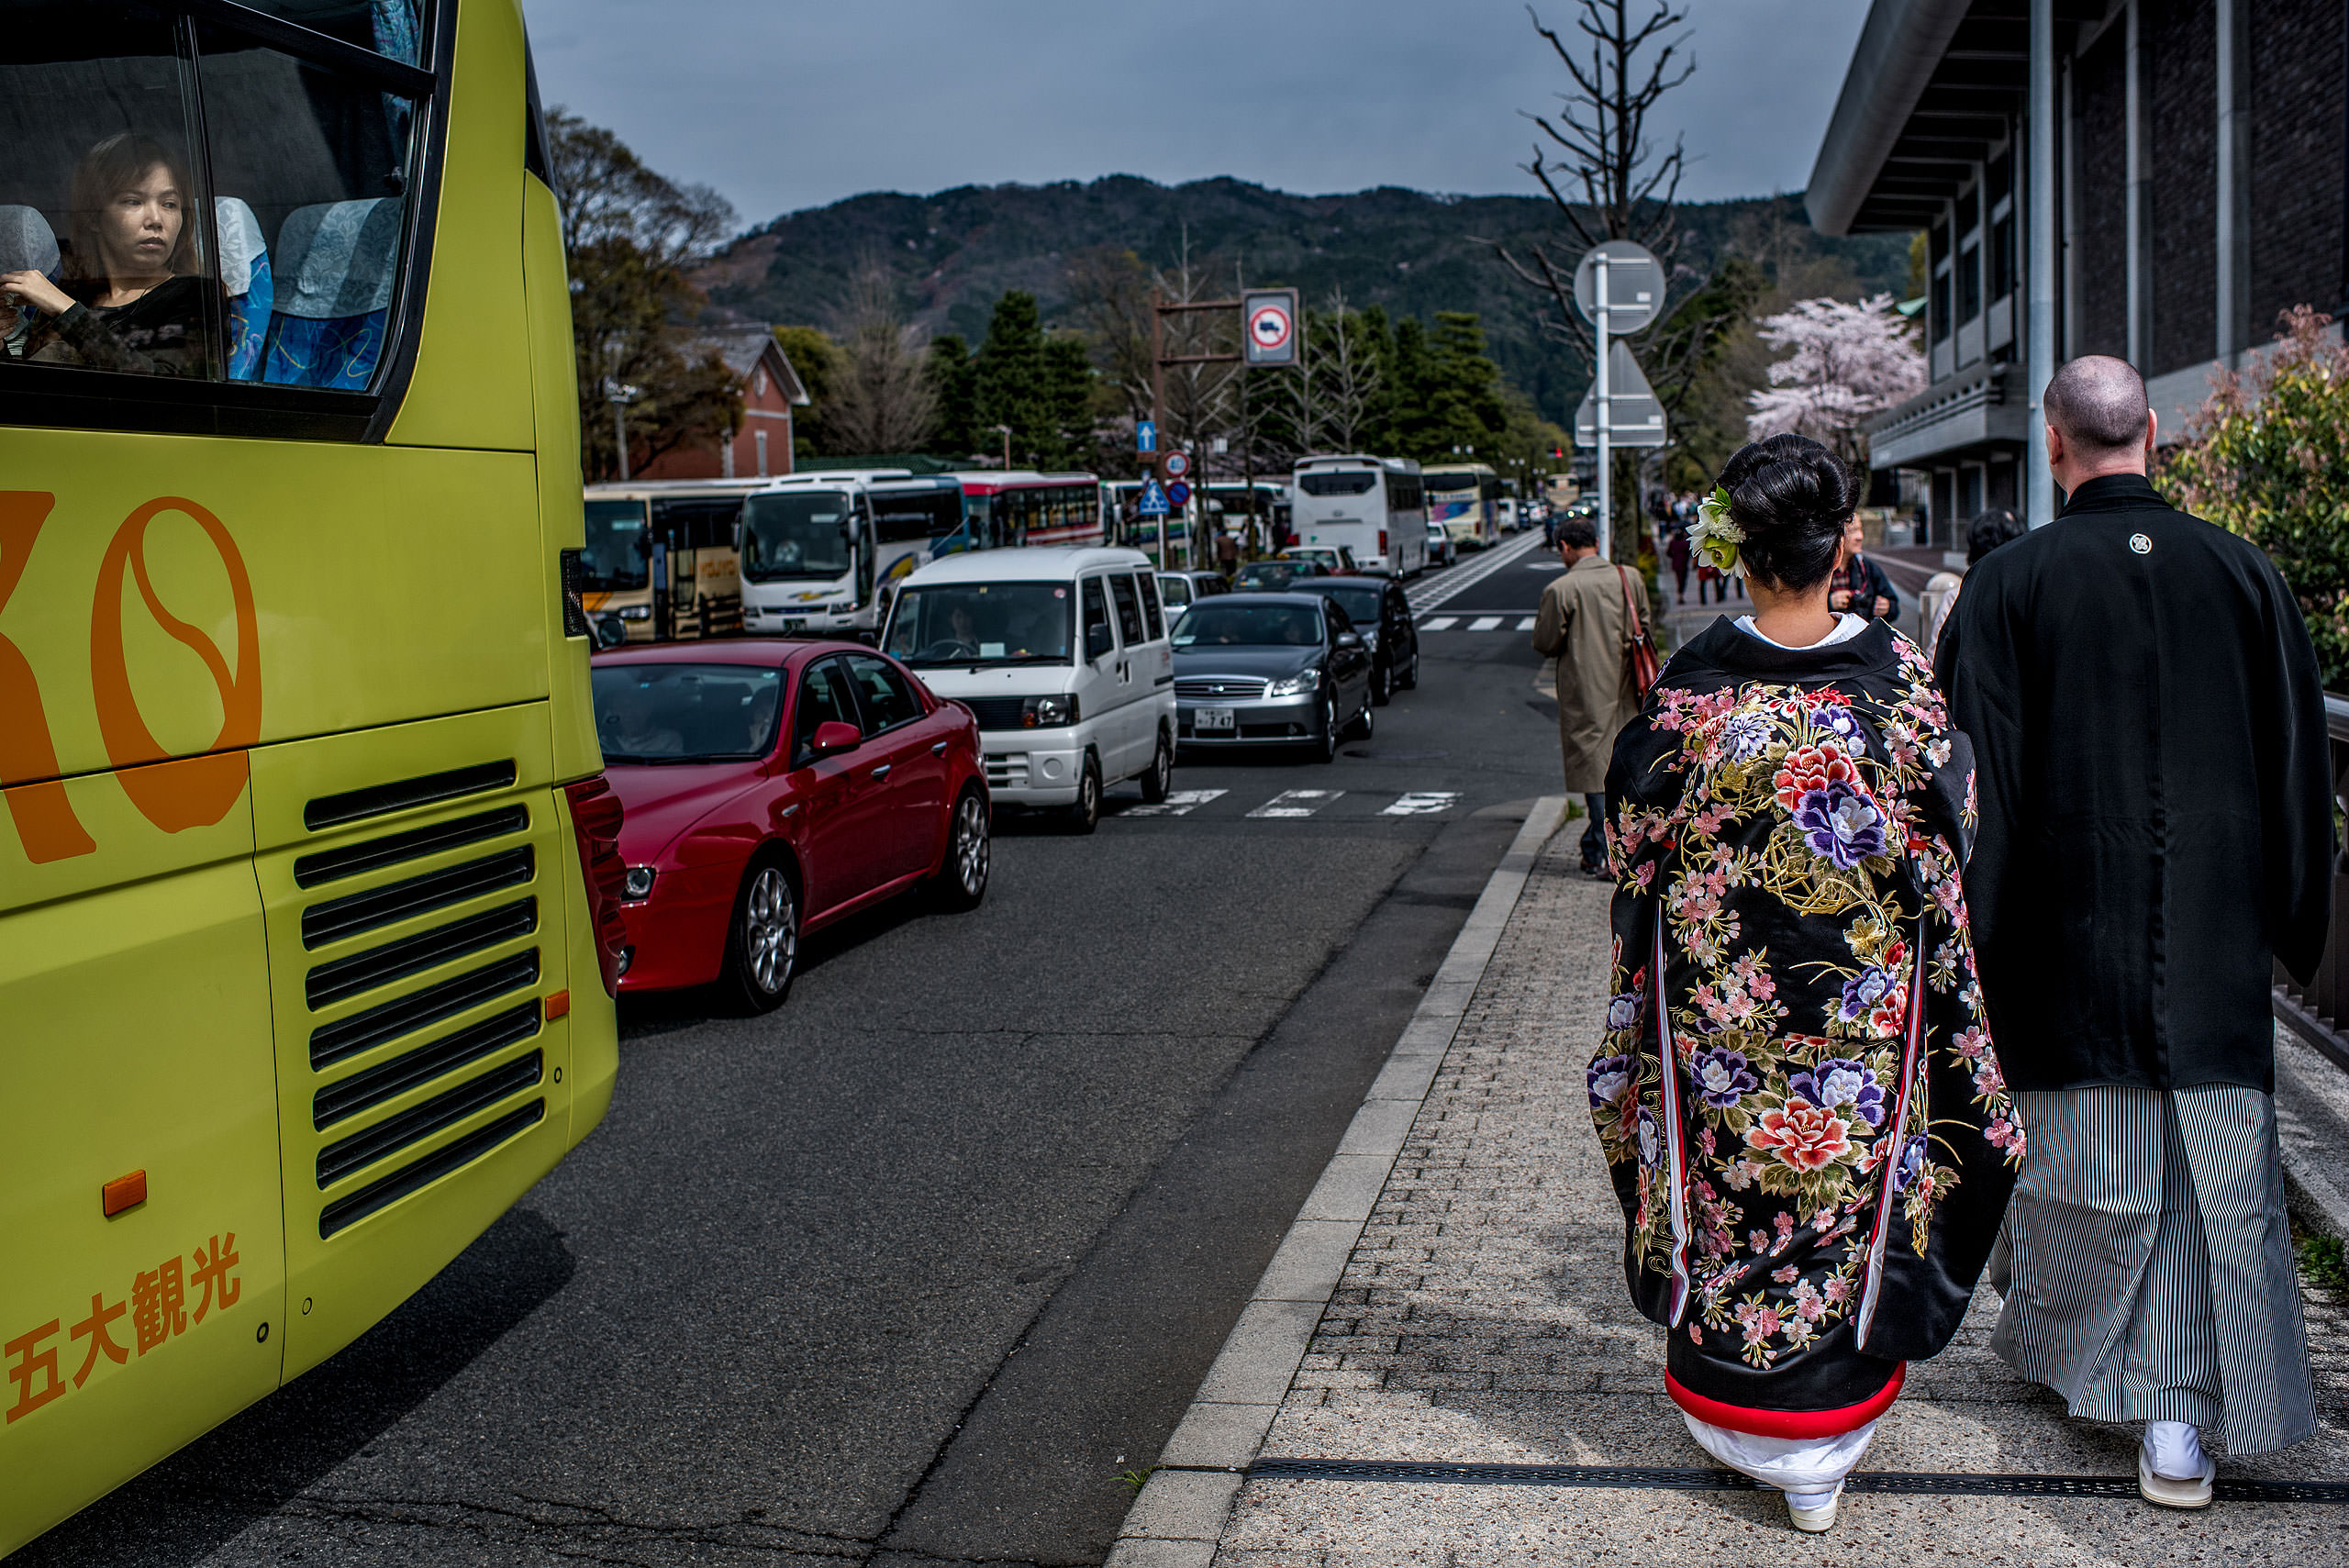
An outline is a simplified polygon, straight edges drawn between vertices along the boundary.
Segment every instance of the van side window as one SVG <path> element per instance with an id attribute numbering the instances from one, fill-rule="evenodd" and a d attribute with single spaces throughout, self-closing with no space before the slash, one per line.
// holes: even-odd
<path id="1" fill-rule="evenodd" d="M 1166 636 L 1161 601 L 1159 584 L 1154 574 L 1145 572 L 1137 575 L 1137 581 L 1141 590 L 1150 641 L 1157 641 Z"/>
<path id="2" fill-rule="evenodd" d="M 139 425 L 135 406 L 114 406 L 105 383 L 76 385 L 92 373 L 369 392 L 387 367 L 390 313 L 403 264 L 414 158 L 432 82 L 421 70 L 418 0 L 281 0 L 239 24 L 236 7 L 205 6 L 191 29 L 173 1 L 17 0 L 6 8 L 8 46 L 0 51 L 0 385 L 30 396 L 67 393 L 86 406 L 31 412 L 28 421 Z"/>
<path id="3" fill-rule="evenodd" d="M 1108 627 L 1109 620 L 1102 578 L 1095 576 L 1084 579 L 1081 585 L 1084 629 L 1080 640 L 1080 649 L 1090 645 L 1092 628 L 1097 625 Z"/>
<path id="4" fill-rule="evenodd" d="M 1143 619 L 1139 593 L 1130 573 L 1119 573 L 1109 578 L 1111 594 L 1115 603 L 1122 643 L 1129 648 L 1140 645 L 1145 639 Z"/>

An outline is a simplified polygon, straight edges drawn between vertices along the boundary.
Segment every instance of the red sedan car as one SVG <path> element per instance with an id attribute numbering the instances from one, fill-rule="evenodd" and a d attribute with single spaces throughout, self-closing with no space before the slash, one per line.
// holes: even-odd
<path id="1" fill-rule="evenodd" d="M 898 662 L 863 645 L 748 639 L 614 649 L 594 655 L 591 674 L 597 728 L 610 781 L 626 808 L 619 846 L 626 863 L 624 994 L 720 983 L 745 1008 L 763 1012 L 784 1000 L 802 935 L 906 890 L 928 884 L 949 906 L 973 907 L 984 897 L 990 868 L 990 809 L 975 720 L 965 707 L 939 700 Z"/>

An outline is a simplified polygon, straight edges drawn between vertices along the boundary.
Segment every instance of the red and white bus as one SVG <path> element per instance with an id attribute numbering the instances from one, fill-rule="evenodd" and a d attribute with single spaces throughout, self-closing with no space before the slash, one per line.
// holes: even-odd
<path id="1" fill-rule="evenodd" d="M 996 548 L 1028 545 L 1097 545 L 1104 542 L 1100 484 L 1097 476 L 1085 473 L 1011 472 L 963 472 L 954 476 L 963 487 L 966 516 L 971 519 L 974 533 Z"/>

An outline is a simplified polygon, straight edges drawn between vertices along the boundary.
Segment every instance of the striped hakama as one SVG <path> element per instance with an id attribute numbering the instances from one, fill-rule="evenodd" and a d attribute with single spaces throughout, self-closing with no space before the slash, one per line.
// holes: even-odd
<path id="1" fill-rule="evenodd" d="M 2288 1227 L 2273 1097 L 2245 1085 L 2210 1084 L 2170 1091 L 2101 1085 L 2016 1095 L 2030 1141 L 2006 1222 L 2012 1273 L 1992 1348 L 2021 1373 L 2062 1393 L 2073 1416 L 2108 1422 L 2182 1420 L 2221 1437 L 2231 1456 L 2262 1453 L 2304 1440 L 2316 1428 L 2312 1386 Z"/>

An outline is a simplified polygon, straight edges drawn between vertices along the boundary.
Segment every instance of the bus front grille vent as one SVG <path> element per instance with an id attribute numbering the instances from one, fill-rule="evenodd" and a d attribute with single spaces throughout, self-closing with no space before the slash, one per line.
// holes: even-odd
<path id="1" fill-rule="evenodd" d="M 402 1168 L 396 1169 L 322 1207 L 318 1232 L 324 1240 L 488 1153 L 545 1118 L 545 1099 L 537 1096 L 465 1136 Z"/>
<path id="2" fill-rule="evenodd" d="M 311 906 L 301 914 L 302 945 L 311 950 L 531 881 L 534 869 L 533 850 L 528 845 Z"/>
<path id="3" fill-rule="evenodd" d="M 314 798 L 306 803 L 304 825 L 312 831 L 477 794 L 513 786 L 518 775 L 516 762 L 511 758 Z"/>

